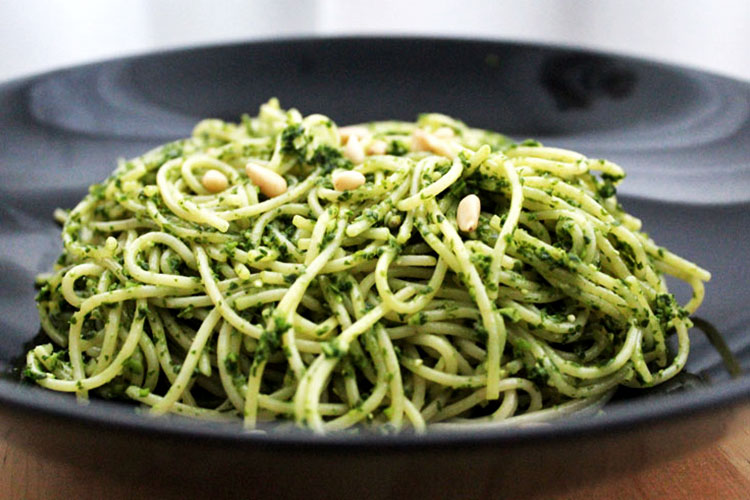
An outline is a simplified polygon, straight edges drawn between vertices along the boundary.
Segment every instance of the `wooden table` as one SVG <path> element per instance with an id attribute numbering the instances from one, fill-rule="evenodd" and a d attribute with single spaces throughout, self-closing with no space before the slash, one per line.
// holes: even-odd
<path id="1" fill-rule="evenodd" d="M 591 484 L 544 498 L 555 500 L 570 499 L 704 499 L 739 500 L 750 499 L 750 407 L 737 414 L 739 425 L 731 433 L 715 444 L 674 460 L 662 463 L 634 474 L 608 479 L 597 484 Z M 0 498 L 29 500 L 42 499 L 109 499 L 150 498 L 148 490 L 136 483 L 126 489 L 104 476 L 98 476 L 95 471 L 80 470 L 66 465 L 47 461 L 7 443 L 4 437 L 0 437 Z M 211 498 L 210 489 L 206 491 L 195 491 L 196 495 L 205 498 Z"/>

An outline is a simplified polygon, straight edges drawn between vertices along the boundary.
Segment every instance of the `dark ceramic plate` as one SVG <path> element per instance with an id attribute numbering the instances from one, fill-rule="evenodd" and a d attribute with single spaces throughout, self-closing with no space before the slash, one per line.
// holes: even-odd
<path id="1" fill-rule="evenodd" d="M 341 124 L 392 118 L 412 120 L 419 112 L 438 111 L 459 117 L 471 125 L 501 131 L 519 139 L 529 137 L 619 162 L 630 173 L 620 192 L 626 209 L 642 218 L 653 239 L 714 272 L 700 315 L 715 326 L 744 370 L 750 369 L 750 268 L 746 263 L 750 229 L 750 85 L 706 73 L 629 58 L 554 47 L 468 40 L 355 38 L 276 41 L 184 50 L 97 63 L 0 85 L 0 367 L 6 374 L 38 331 L 33 275 L 50 267 L 59 250 L 59 229 L 50 216 L 55 207 L 72 207 L 91 184 L 106 177 L 119 157 L 131 157 L 165 141 L 187 135 L 196 121 L 207 116 L 236 119 L 274 95 L 305 113 L 323 112 Z M 273 436 L 245 434 L 237 429 L 173 419 L 152 419 L 134 413 L 133 406 L 96 401 L 82 407 L 72 398 L 21 384 L 12 372 L 0 381 L 0 416 L 9 440 L 48 456 L 127 480 L 150 481 L 162 495 L 189 488 L 227 494 L 237 490 L 256 493 L 356 493 L 368 498 L 408 492 L 435 496 L 538 492 L 633 469 L 713 441 L 725 432 L 737 407 L 749 402 L 750 377 L 730 377 L 720 356 L 698 329 L 691 330 L 692 352 L 687 368 L 698 389 L 620 395 L 597 418 L 573 419 L 553 425 L 477 433 L 318 438 L 296 434 Z M 675 290 L 683 301 L 687 290 Z"/>

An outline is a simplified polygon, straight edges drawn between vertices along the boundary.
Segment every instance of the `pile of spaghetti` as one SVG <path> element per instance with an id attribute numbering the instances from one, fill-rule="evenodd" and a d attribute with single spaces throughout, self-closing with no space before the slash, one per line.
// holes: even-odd
<path id="1" fill-rule="evenodd" d="M 324 116 L 282 110 L 274 99 L 237 125 L 213 119 L 200 122 L 192 135 L 120 164 L 107 180 L 91 187 L 88 195 L 70 212 L 59 211 L 64 249 L 52 273 L 39 277 L 38 305 L 42 327 L 51 341 L 30 350 L 24 375 L 51 390 L 136 400 L 158 415 L 168 412 L 209 419 L 243 420 L 248 429 L 271 420 L 292 422 L 320 433 L 353 427 L 391 430 L 507 424 L 547 419 L 603 404 L 618 386 L 648 387 L 667 381 L 684 367 L 689 351 L 689 315 L 700 305 L 709 273 L 656 245 L 617 202 L 615 186 L 625 175 L 616 164 L 528 141 L 517 145 L 498 133 L 475 129 L 441 114 L 424 114 L 414 123 L 389 121 L 340 128 Z M 681 307 L 665 287 L 666 275 L 689 282 L 693 298 Z"/>

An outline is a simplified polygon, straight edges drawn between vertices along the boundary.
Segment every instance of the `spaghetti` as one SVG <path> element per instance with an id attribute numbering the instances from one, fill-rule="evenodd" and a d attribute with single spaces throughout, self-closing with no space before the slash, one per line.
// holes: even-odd
<path id="1" fill-rule="evenodd" d="M 281 110 L 275 98 L 237 125 L 213 119 L 198 123 L 191 138 L 176 141 L 121 164 L 107 180 L 91 187 L 87 196 L 70 213 L 59 211 L 64 249 L 52 273 L 41 276 L 37 300 L 42 327 L 52 342 L 29 350 L 25 375 L 50 390 L 132 399 L 149 407 L 152 414 L 174 413 L 207 419 L 242 420 L 248 429 L 267 421 L 288 420 L 319 433 L 360 425 L 389 430 L 495 425 L 542 420 L 602 405 L 619 385 L 647 388 L 671 378 L 685 366 L 689 348 L 689 315 L 700 305 L 708 272 L 658 246 L 641 231 L 641 223 L 618 205 L 615 186 L 625 175 L 618 165 L 529 141 L 516 145 L 498 133 L 475 129 L 441 114 L 425 114 L 415 123 L 390 121 L 340 128 L 324 116 Z M 686 281 L 693 289 L 693 298 L 681 308 L 666 288 L 666 274 Z M 669 335 L 676 335 L 676 353 L 667 348 Z"/>

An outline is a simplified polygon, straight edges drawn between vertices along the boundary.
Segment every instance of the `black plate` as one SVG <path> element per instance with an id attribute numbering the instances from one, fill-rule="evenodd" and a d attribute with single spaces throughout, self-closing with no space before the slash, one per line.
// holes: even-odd
<path id="1" fill-rule="evenodd" d="M 235 120 L 274 95 L 305 113 L 322 112 L 342 124 L 392 118 L 412 120 L 419 112 L 438 111 L 520 138 L 529 137 L 619 162 L 630 174 L 620 191 L 624 208 L 645 220 L 645 228 L 657 242 L 713 271 L 700 314 L 719 329 L 744 370 L 750 367 L 750 310 L 750 270 L 746 264 L 750 238 L 750 84 L 695 71 L 636 59 L 562 48 L 471 40 L 350 38 L 276 41 L 185 50 L 114 60 L 11 82 L 0 87 L 0 368 L 6 372 L 38 330 L 32 277 L 49 268 L 59 252 L 59 229 L 50 216 L 55 207 L 72 207 L 90 185 L 113 171 L 116 157 L 132 157 L 155 145 L 188 134 L 197 120 L 209 116 Z M 155 489 L 198 484 L 214 493 L 249 487 L 257 493 L 344 492 L 374 497 L 409 491 L 447 496 L 539 491 L 630 470 L 707 443 L 724 433 L 736 407 L 750 400 L 750 377 L 730 379 L 718 354 L 700 332 L 694 328 L 688 370 L 708 382 L 708 388 L 668 395 L 654 394 L 617 400 L 595 419 L 574 419 L 553 425 L 475 433 L 319 438 L 296 434 L 273 436 L 244 434 L 236 428 L 140 416 L 130 406 L 96 401 L 81 407 L 73 398 L 22 385 L 11 375 L 0 381 L 0 414 L 8 439 L 51 457 L 95 468 L 116 478 L 154 482 Z M 677 294 L 684 302 L 686 289 L 677 288 Z"/>

